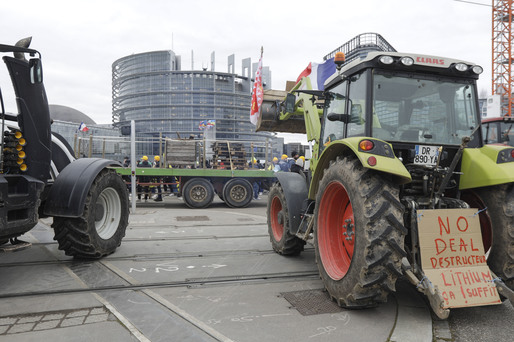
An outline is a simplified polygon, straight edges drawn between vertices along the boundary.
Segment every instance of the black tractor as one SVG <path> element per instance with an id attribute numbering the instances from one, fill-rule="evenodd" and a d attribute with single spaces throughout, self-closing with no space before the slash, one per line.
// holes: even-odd
<path id="1" fill-rule="evenodd" d="M 127 188 L 122 179 L 110 166 L 121 166 L 118 162 L 96 158 L 87 158 L 75 159 L 73 150 L 63 137 L 51 132 L 51 122 L 48 103 L 43 82 L 43 72 L 40 52 L 29 48 L 31 38 L 21 39 L 15 46 L 0 44 L 0 54 L 14 54 L 14 57 L 4 55 L 3 60 L 7 66 L 14 90 L 18 113 L 6 113 L 2 94 L 0 93 L 1 112 L 0 171 L 0 252 L 19 250 L 31 245 L 17 238 L 32 229 L 38 222 L 39 218 L 53 217 L 53 227 L 59 247 L 67 255 L 77 258 L 95 259 L 113 253 L 120 244 L 125 234 L 129 212 Z"/>

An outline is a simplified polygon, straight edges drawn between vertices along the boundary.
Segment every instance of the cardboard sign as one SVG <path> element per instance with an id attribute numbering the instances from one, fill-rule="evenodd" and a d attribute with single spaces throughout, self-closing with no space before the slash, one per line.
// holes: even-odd
<path id="1" fill-rule="evenodd" d="M 437 286 L 445 301 L 445 308 L 449 308 L 497 304 L 501 304 L 491 273 L 487 265 L 482 240 L 478 214 L 478 209 L 453 209 L 421 210 L 417 212 L 418 229 L 422 267 L 426 276 L 433 284 Z"/>

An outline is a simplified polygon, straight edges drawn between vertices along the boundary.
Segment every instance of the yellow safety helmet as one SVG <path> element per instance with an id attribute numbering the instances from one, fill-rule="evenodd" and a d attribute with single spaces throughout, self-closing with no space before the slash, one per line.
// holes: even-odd
<path id="1" fill-rule="evenodd" d="M 156 155 L 155 157 L 154 155 L 154 160 L 156 161 L 160 161 L 160 156 Z"/>
<path id="2" fill-rule="evenodd" d="M 303 156 L 298 157 L 303 160 L 304 161 L 305 161 L 305 157 Z"/>
<path id="3" fill-rule="evenodd" d="M 278 161 L 278 159 L 279 158 L 275 157 L 273 159 L 274 162 Z"/>
<path id="4" fill-rule="evenodd" d="M 146 161 L 148 160 L 148 157 L 146 155 L 141 158 Z"/>
<path id="5" fill-rule="evenodd" d="M 281 159 L 286 159 L 289 157 L 285 154 L 284 153 L 281 157 Z"/>

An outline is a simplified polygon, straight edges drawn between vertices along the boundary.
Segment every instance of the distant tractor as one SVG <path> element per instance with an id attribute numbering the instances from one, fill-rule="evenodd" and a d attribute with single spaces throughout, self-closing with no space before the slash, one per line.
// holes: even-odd
<path id="1" fill-rule="evenodd" d="M 291 255 L 301 253 L 306 242 L 313 243 L 320 276 L 330 297 L 341 306 L 349 308 L 371 307 L 387 300 L 388 294 L 394 290 L 397 278 L 403 275 L 428 297 L 435 313 L 441 318 L 449 317 L 449 308 L 500 303 L 499 294 L 514 300 L 514 149 L 509 146 L 483 145 L 476 82 L 483 68 L 472 63 L 442 57 L 402 53 L 381 48 L 389 44 L 377 44 L 375 48 L 360 45 L 361 39 L 357 38 L 344 45 L 348 50 L 334 54 L 335 73 L 325 81 L 323 90 L 313 89 L 314 81 L 304 76 L 278 101 L 276 90 L 268 98 L 265 92 L 258 130 L 305 133 L 314 146 L 309 168 L 304 175 L 288 172 L 276 172 L 277 182 L 269 191 L 267 212 L 271 246 L 278 254 Z M 429 236 L 435 244 L 433 257 L 422 244 Z M 474 237 L 465 234 L 474 220 L 479 221 Z M 471 304 L 470 298 L 475 299 L 484 293 L 484 287 L 488 291 L 480 304 Z M 452 273 L 450 266 L 480 267 Z M 423 224 L 434 218 L 436 223 L 427 230 Z M 451 304 L 456 296 L 462 296 L 462 302 Z M 502 133 L 511 132 L 508 122 Z M 437 287 L 435 274 L 442 279 Z M 486 254 L 478 252 L 482 244 Z M 452 274 L 466 274 L 462 279 Z M 348 61 L 344 55 L 355 57 Z"/>
<path id="2" fill-rule="evenodd" d="M 116 162 L 104 159 L 88 158 L 75 160 L 72 149 L 62 137 L 51 132 L 51 123 L 47 99 L 43 81 L 43 70 L 39 51 L 29 48 L 31 39 L 27 38 L 19 41 L 15 46 L 7 45 L 0 45 L 0 53 L 13 53 L 14 57 L 7 56 L 3 57 L 10 75 L 16 97 L 18 114 L 5 113 L 3 98 L 0 93 L 1 110 L 0 197 L 0 251 L 14 251 L 26 248 L 31 244 L 17 239 L 37 224 L 40 217 L 53 217 L 54 238 L 66 255 L 81 258 L 95 259 L 113 253 L 124 237 L 129 215 L 127 187 L 120 176 L 109 167 L 122 165 Z M 26 54 L 31 56 L 30 60 L 25 59 Z"/>
<path id="3" fill-rule="evenodd" d="M 512 129 L 514 125 L 514 117 L 508 116 L 503 116 L 505 117 L 487 118 L 482 120 L 482 133 L 485 144 L 499 144 L 513 146 L 514 148 L 514 130 Z"/>

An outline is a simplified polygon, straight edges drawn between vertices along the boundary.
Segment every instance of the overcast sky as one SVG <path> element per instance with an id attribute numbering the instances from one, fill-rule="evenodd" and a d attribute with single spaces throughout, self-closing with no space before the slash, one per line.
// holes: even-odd
<path id="1" fill-rule="evenodd" d="M 261 46 L 264 47 L 264 64 L 272 70 L 272 86 L 276 89 L 284 89 L 286 80 L 294 80 L 310 61 L 321 62 L 324 55 L 360 33 L 377 32 L 399 51 L 436 55 L 461 59 L 479 64 L 485 69 L 479 84 L 479 93 L 491 93 L 491 8 L 452 0 L 352 0 L 296 1 L 194 0 L 154 0 L 150 1 L 116 0 L 61 1 L 57 0 L 25 0 L 21 2 L 2 1 L 0 27 L 1 43 L 12 44 L 23 37 L 32 36 L 32 47 L 42 52 L 45 82 L 49 103 L 72 107 L 85 113 L 98 123 L 111 123 L 111 68 L 114 61 L 129 54 L 160 50 L 172 50 L 182 57 L 182 70 L 190 70 L 193 50 L 195 70 L 210 65 L 210 53 L 216 51 L 216 71 L 227 72 L 227 56 L 236 54 L 236 73 L 241 74 L 241 59 L 250 57 L 254 63 L 258 61 Z M 12 96 L 4 65 L 0 71 L 0 83 L 9 112 L 15 111 Z M 472 0 L 490 5 L 492 1 Z"/>

